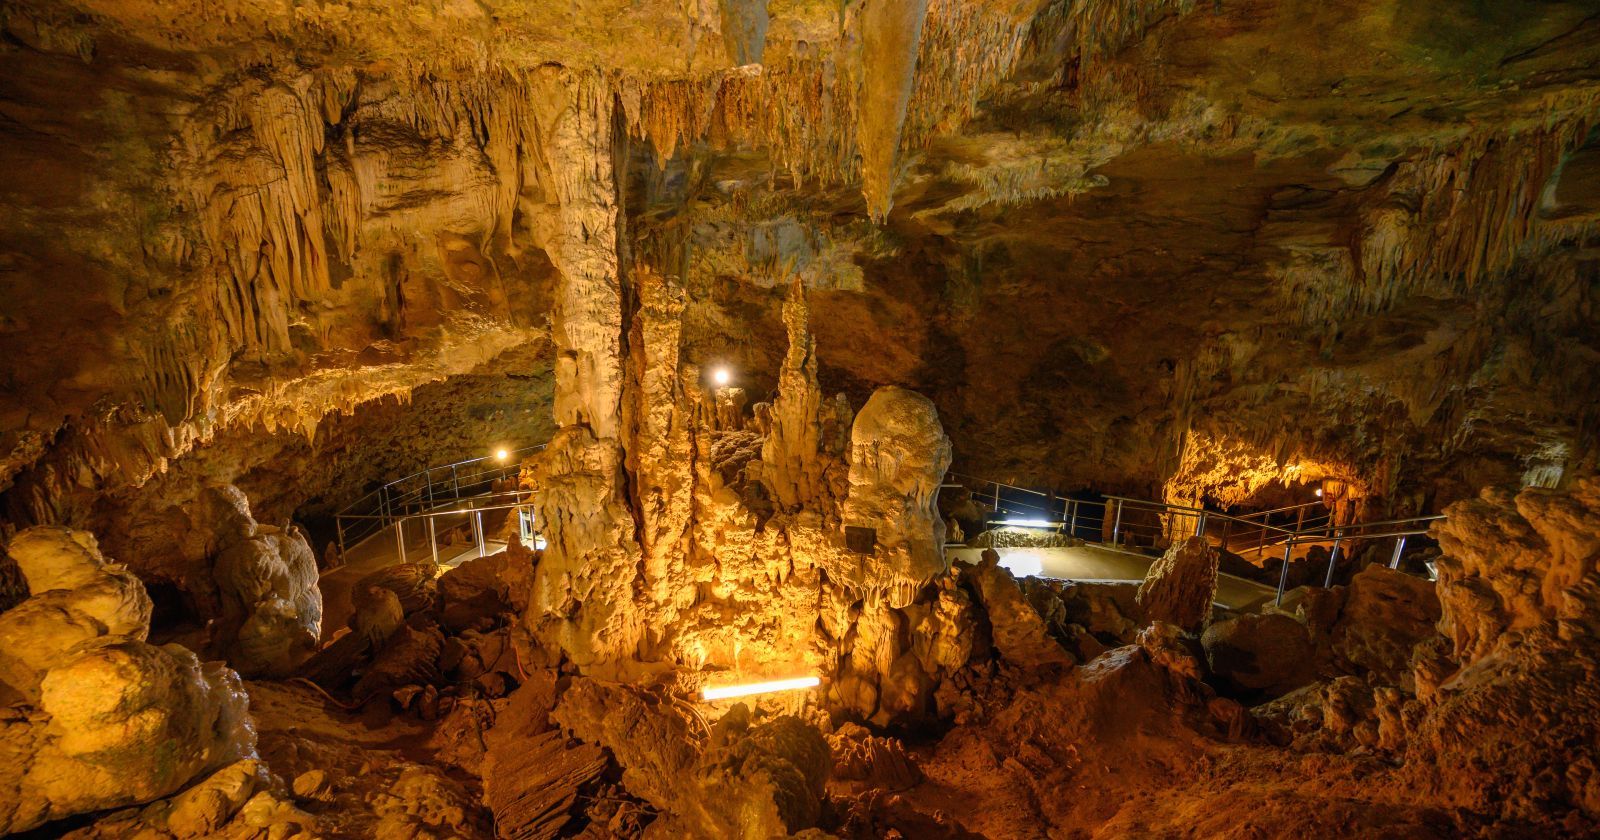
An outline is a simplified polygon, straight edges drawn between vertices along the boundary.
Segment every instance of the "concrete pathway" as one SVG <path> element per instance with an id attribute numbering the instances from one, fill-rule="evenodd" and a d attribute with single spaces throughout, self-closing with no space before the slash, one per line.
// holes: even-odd
<path id="1" fill-rule="evenodd" d="M 1142 581 L 1156 558 L 1094 543 L 1071 547 L 1041 548 L 999 548 L 1000 564 L 1018 577 L 1029 576 L 1078 581 Z M 1219 573 L 1216 604 L 1230 610 L 1245 612 L 1254 611 L 1276 596 L 1275 588 L 1253 581 Z M 962 547 L 946 548 L 946 553 L 955 560 L 975 564 L 981 559 L 982 549 Z"/>

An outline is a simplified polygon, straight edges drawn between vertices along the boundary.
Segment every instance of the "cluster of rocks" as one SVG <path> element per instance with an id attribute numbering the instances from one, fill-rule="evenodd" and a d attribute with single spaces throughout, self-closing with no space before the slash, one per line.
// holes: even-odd
<path id="1" fill-rule="evenodd" d="M 138 578 L 103 557 L 92 534 L 55 527 L 37 527 L 18 533 L 5 548 L 32 594 L 0 615 L 0 688 L 14 692 L 18 702 L 0 712 L 0 834 L 25 830 L 69 815 L 146 803 L 171 795 L 198 779 L 203 781 L 173 799 L 114 815 L 92 829 L 101 837 L 133 836 L 149 828 L 148 836 L 257 838 L 292 836 L 311 828 L 311 820 L 288 804 L 283 787 L 256 762 L 256 734 L 239 676 L 219 662 L 205 662 L 182 645 L 149 645 L 151 602 Z"/>

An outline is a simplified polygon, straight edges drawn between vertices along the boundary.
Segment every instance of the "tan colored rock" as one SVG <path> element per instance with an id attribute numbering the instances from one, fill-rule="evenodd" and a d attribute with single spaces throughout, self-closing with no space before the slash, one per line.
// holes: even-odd
<path id="1" fill-rule="evenodd" d="M 790 715 L 752 726 L 745 706 L 737 704 L 715 724 L 705 741 L 688 737 L 690 723 L 678 708 L 646 702 L 639 689 L 601 685 L 580 678 L 564 694 L 552 718 L 577 737 L 608 749 L 623 768 L 624 785 L 659 809 L 666 836 L 760 838 L 782 836 L 813 826 L 820 817 L 824 790 L 832 762 L 827 742 L 819 731 Z"/>
<path id="2" fill-rule="evenodd" d="M 851 429 L 849 482 L 851 487 L 841 510 L 844 525 L 871 528 L 876 532 L 877 558 L 888 566 L 888 576 L 921 584 L 949 568 L 943 554 L 944 524 L 937 510 L 937 494 L 950 462 L 950 444 L 939 423 L 936 409 L 928 398 L 898 387 L 879 387 L 857 415 Z"/>
<path id="3" fill-rule="evenodd" d="M 6 546 L 6 551 L 19 567 L 33 595 L 55 589 L 72 589 L 88 584 L 106 563 L 92 533 L 58 526 L 37 526 L 18 533 Z"/>
<path id="4" fill-rule="evenodd" d="M 1070 667 L 1076 662 L 1051 636 L 1044 620 L 1029 603 L 1009 571 L 998 565 L 999 557 L 991 548 L 984 552 L 982 561 L 968 573 L 974 582 L 993 632 L 994 646 L 1003 658 L 1025 668 L 1053 665 Z"/>
<path id="5" fill-rule="evenodd" d="M 218 529 L 223 548 L 213 561 L 213 572 L 222 601 L 222 642 L 234 666 L 247 675 L 285 675 L 312 653 L 320 639 L 323 607 L 315 555 L 302 531 L 292 526 L 284 529 L 255 524 L 243 494 L 233 487 L 220 487 L 213 490 L 214 497 L 230 502 L 218 505 L 226 512 Z"/>
<path id="6" fill-rule="evenodd" d="M 167 830 L 179 838 L 188 838 L 210 836 L 230 820 L 266 781 L 266 767 L 257 760 L 244 760 L 227 766 L 172 799 L 166 821 Z"/>
<path id="7" fill-rule="evenodd" d="M 1504 633 L 1528 629 L 1547 621 L 1580 618 L 1588 608 L 1584 598 L 1567 595 L 1596 569 L 1597 561 L 1593 534 L 1600 530 L 1600 479 L 1583 479 L 1568 493 L 1528 487 L 1513 497 L 1507 490 L 1487 489 L 1476 499 L 1459 502 L 1446 509 L 1447 518 L 1436 524 L 1433 531 L 1440 544 L 1438 595 L 1442 611 L 1440 630 L 1454 641 L 1456 659 L 1466 664 L 1490 652 Z"/>
<path id="8" fill-rule="evenodd" d="M 0 615 L 0 679 L 31 700 L 38 701 L 40 683 L 48 670 L 60 664 L 76 645 L 108 634 L 142 640 L 147 636 L 153 606 L 140 581 L 122 566 L 105 563 L 92 534 L 61 528 L 28 528 L 12 539 L 11 548 L 19 546 L 24 572 L 41 582 L 31 597 Z"/>
<path id="9" fill-rule="evenodd" d="M 1210 620 L 1214 606 L 1219 556 L 1203 537 L 1191 536 L 1176 543 L 1151 566 L 1138 592 L 1138 603 L 1149 620 L 1169 622 L 1191 633 L 1199 633 Z"/>
<path id="10" fill-rule="evenodd" d="M 771 406 L 771 429 L 763 442 L 761 479 L 781 509 L 798 509 L 819 498 L 824 489 L 822 474 L 827 464 L 817 457 L 822 445 L 820 410 L 823 400 L 818 382 L 814 340 L 809 328 L 809 309 L 804 286 L 797 280 L 791 287 L 783 309 L 783 318 L 788 334 L 788 348 L 779 373 L 779 395 Z"/>
<path id="11" fill-rule="evenodd" d="M 45 717 L 30 725 L 37 729 L 30 749 L 0 771 L 16 779 L 0 785 L 20 793 L 10 812 L 0 810 L 0 831 L 21 830 L 68 815 L 149 801 L 176 791 L 196 775 L 254 755 L 255 733 L 248 714 L 248 702 L 236 674 L 217 663 L 202 665 L 189 650 L 176 646 L 158 648 L 133 639 L 109 637 L 86 643 L 44 677 L 39 708 Z"/>

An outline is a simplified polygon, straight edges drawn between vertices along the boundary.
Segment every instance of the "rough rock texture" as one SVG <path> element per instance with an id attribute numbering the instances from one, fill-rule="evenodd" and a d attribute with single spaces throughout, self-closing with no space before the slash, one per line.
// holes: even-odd
<path id="1" fill-rule="evenodd" d="M 879 388 L 856 415 L 851 430 L 850 446 L 849 493 L 840 511 L 844 526 L 874 527 L 876 540 L 894 574 L 905 580 L 930 579 L 948 568 L 943 556 L 945 529 L 937 510 L 936 496 L 950 462 L 950 445 L 939 424 L 936 409 L 928 398 L 900 388 Z"/>
<path id="2" fill-rule="evenodd" d="M 1600 536 L 1591 525 L 1600 517 L 1600 482 L 1584 478 L 1569 494 L 1528 489 L 1514 496 L 1504 489 L 1486 489 L 1479 499 L 1460 502 L 1449 509 L 1449 518 L 1435 528 L 1443 555 L 1439 560 L 1439 599 L 1443 608 L 1442 632 L 1453 641 L 1455 659 L 1467 664 L 1489 653 L 1506 633 L 1533 628 L 1551 621 L 1575 620 L 1592 608 L 1585 597 L 1600 551 Z"/>
<path id="3" fill-rule="evenodd" d="M 142 642 L 148 635 L 152 605 L 141 583 L 122 566 L 106 563 L 92 534 L 55 527 L 36 527 L 18 533 L 8 546 L 8 552 L 15 558 L 33 595 L 0 615 L 0 681 L 35 703 L 39 700 L 41 684 L 47 672 L 60 665 L 80 644 L 106 636 L 125 637 Z"/>
<path id="4" fill-rule="evenodd" d="M 293 525 L 283 528 L 259 525 L 251 515 L 248 501 L 240 489 L 231 486 L 212 488 L 211 493 L 229 502 L 218 506 L 231 508 L 231 515 L 217 537 L 221 546 L 212 569 L 222 601 L 221 628 L 217 644 L 228 653 L 229 660 L 243 675 L 286 675 L 315 648 L 321 637 L 323 601 L 319 585 L 317 560 L 303 531 Z"/>
<path id="5" fill-rule="evenodd" d="M 1450 507 L 1450 518 L 1435 527 L 1444 553 L 1440 560 L 1441 629 L 1452 644 L 1447 656 L 1418 655 L 1415 681 L 1427 712 L 1407 742 L 1407 766 L 1420 788 L 1443 802 L 1509 820 L 1524 820 L 1579 832 L 1600 826 L 1600 784 L 1591 749 L 1568 755 L 1574 744 L 1591 743 L 1600 709 L 1600 570 L 1600 484 L 1589 479 L 1564 492 L 1529 487 L 1514 495 L 1495 491 Z M 1424 769 L 1468 766 L 1473 772 L 1441 773 Z"/>
<path id="6" fill-rule="evenodd" d="M 1022 667 L 1033 668 L 1049 665 L 1072 666 L 1075 661 L 1050 635 L 1046 621 L 1023 595 L 1011 573 L 998 565 L 999 555 L 991 549 L 984 552 L 982 561 L 966 574 L 972 578 L 992 630 L 994 646 L 1002 657 Z"/>
<path id="7" fill-rule="evenodd" d="M 1233 690 L 1258 697 L 1273 698 L 1300 687 L 1316 679 L 1315 653 L 1305 627 L 1293 617 L 1281 614 L 1245 615 L 1207 626 L 1201 638 L 1209 669 Z"/>
<path id="8" fill-rule="evenodd" d="M 1138 591 L 1137 603 L 1149 620 L 1167 622 L 1190 632 L 1199 633 L 1211 619 L 1215 597 L 1219 555 L 1204 537 L 1191 536 L 1173 544 L 1150 568 Z"/>
<path id="9" fill-rule="evenodd" d="M 20 831 L 70 815 L 146 802 L 173 793 L 195 777 L 255 754 L 256 737 L 239 677 L 220 663 L 201 663 L 194 653 L 178 645 L 147 645 L 151 604 L 138 581 L 114 565 L 105 566 L 92 535 L 56 528 L 38 528 L 18 534 L 20 564 L 40 586 L 69 584 L 75 588 L 43 590 L 0 616 L 2 632 L 23 634 L 5 644 L 3 676 L 24 694 L 31 705 L 4 712 L 0 777 L 0 832 Z"/>
<path id="10" fill-rule="evenodd" d="M 898 389 L 885 389 L 854 418 L 845 403 L 821 398 L 802 285 L 792 285 L 786 307 L 790 352 L 783 363 L 765 437 L 755 416 L 734 423 L 716 391 L 701 390 L 698 369 L 681 364 L 681 290 L 672 279 L 645 272 L 638 275 L 644 295 L 628 329 L 635 355 L 628 370 L 613 370 L 624 398 L 620 407 L 580 369 L 557 368 L 558 393 L 567 388 L 584 408 L 524 470 L 524 483 L 539 502 L 548 545 L 536 566 L 529 625 L 588 674 L 633 680 L 674 668 L 686 669 L 702 681 L 727 682 L 822 673 L 829 676 L 831 702 L 875 720 L 929 714 L 937 679 L 962 663 L 963 597 L 937 582 L 948 572 L 933 497 L 948 464 L 948 445 L 929 401 Z M 602 334 L 610 329 L 609 308 L 584 315 L 587 298 L 572 297 L 571 330 L 584 317 Z M 596 437 L 601 409 L 621 412 L 614 438 Z M 845 526 L 869 528 L 871 540 L 852 546 Z M 603 283 L 592 294 L 611 294 Z"/>
<path id="11" fill-rule="evenodd" d="M 693 732 L 687 713 L 633 689 L 580 681 L 566 691 L 552 717 L 575 736 L 606 747 L 623 768 L 623 784 L 666 814 L 658 830 L 669 836 L 758 838 L 787 835 L 815 825 L 820 817 L 824 788 L 832 763 L 828 743 L 816 729 L 789 715 L 752 725 L 748 709 L 738 704 L 702 735 Z"/>
<path id="12" fill-rule="evenodd" d="M 1329 643 L 1340 668 L 1356 673 L 1377 672 L 1388 682 L 1396 682 L 1410 670 L 1413 650 L 1417 643 L 1433 636 L 1440 619 L 1439 601 L 1435 587 L 1427 580 L 1376 565 L 1367 567 L 1352 578 L 1337 620 L 1330 633 Z"/>

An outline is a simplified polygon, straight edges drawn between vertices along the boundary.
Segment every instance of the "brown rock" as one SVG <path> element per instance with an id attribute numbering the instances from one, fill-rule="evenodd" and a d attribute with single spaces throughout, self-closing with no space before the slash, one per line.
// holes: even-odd
<path id="1" fill-rule="evenodd" d="M 1028 602 L 1010 572 L 998 565 L 998 553 L 991 549 L 986 549 L 979 564 L 967 572 L 974 583 L 992 629 L 994 645 L 1001 657 L 1020 666 L 1030 668 L 1048 665 L 1069 666 L 1075 664 L 1073 659 L 1051 635 L 1045 621 Z"/>
<path id="2" fill-rule="evenodd" d="M 1304 626 L 1292 617 L 1280 614 L 1249 615 L 1214 623 L 1207 627 L 1201 638 L 1210 670 L 1229 690 L 1261 698 L 1275 697 L 1310 683 L 1316 678 L 1314 651 Z"/>
<path id="3" fill-rule="evenodd" d="M 1164 555 L 1151 566 L 1138 592 L 1138 603 L 1148 620 L 1168 622 L 1188 632 L 1199 633 L 1210 620 L 1215 600 L 1218 554 L 1203 537 L 1192 536 L 1175 543 Z"/>

